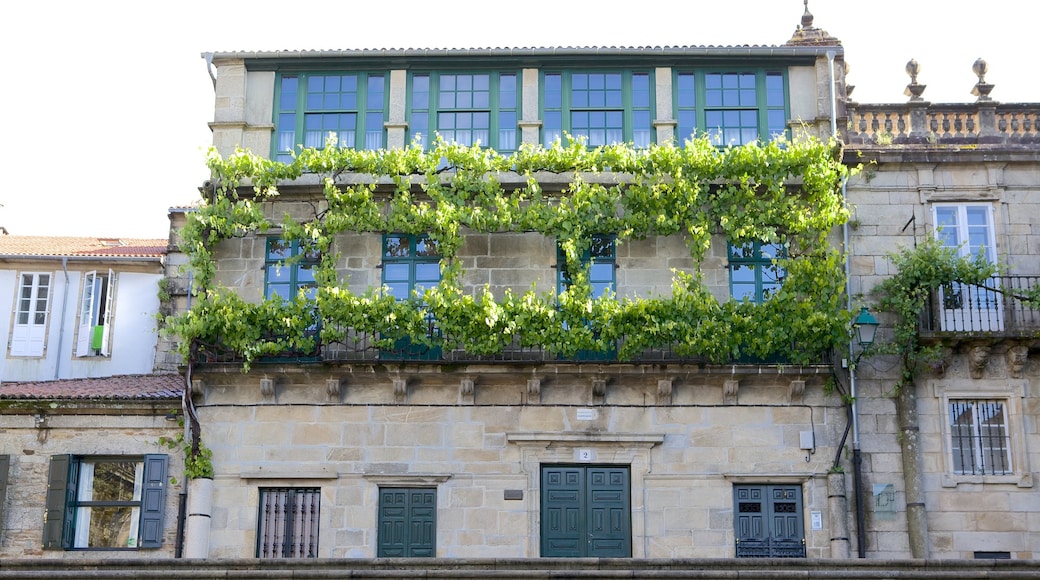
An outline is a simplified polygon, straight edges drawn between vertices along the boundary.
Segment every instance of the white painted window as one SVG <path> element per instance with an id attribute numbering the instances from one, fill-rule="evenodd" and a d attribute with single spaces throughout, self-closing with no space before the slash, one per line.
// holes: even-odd
<path id="1" fill-rule="evenodd" d="M 49 273 L 22 273 L 19 278 L 19 284 L 10 349 L 11 356 L 25 356 L 38 357 L 43 355 L 45 345 L 47 317 L 52 278 Z"/>
<path id="2" fill-rule="evenodd" d="M 108 270 L 107 275 L 95 271 L 87 272 L 84 276 L 83 290 L 81 295 L 79 324 L 78 329 L 76 355 L 80 357 L 95 356 L 109 356 L 111 335 L 115 276 L 112 270 Z"/>
<path id="3" fill-rule="evenodd" d="M 1009 431 L 1006 401 L 998 399 L 950 399 L 948 403 L 950 426 L 950 448 L 953 472 L 958 475 L 1007 475 L 1013 473 L 1011 457 L 1011 439 Z"/>
<path id="4" fill-rule="evenodd" d="M 996 263 L 996 248 L 992 205 L 981 203 L 966 203 L 962 204 L 937 204 L 933 205 L 935 236 L 946 246 L 955 249 L 960 256 L 972 258 L 981 254 L 989 263 Z M 940 289 L 941 322 L 943 331 L 1002 331 L 1004 326 L 1002 306 L 1002 294 L 994 290 L 1000 284 L 995 278 L 980 286 L 957 283 L 947 285 Z"/>

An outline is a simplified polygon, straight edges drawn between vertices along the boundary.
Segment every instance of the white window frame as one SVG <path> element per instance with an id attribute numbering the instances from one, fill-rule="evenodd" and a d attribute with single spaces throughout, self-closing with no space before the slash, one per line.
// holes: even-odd
<path id="1" fill-rule="evenodd" d="M 50 298 L 53 293 L 54 279 L 54 274 L 50 272 L 20 272 L 17 277 L 18 282 L 15 299 L 13 326 L 10 345 L 10 356 L 42 357 L 45 351 L 48 317 L 49 319 Z M 40 284 L 41 277 L 47 277 L 46 292 L 43 299 L 44 303 L 41 312 L 39 293 L 44 286 Z M 28 310 L 23 309 L 23 292 L 27 287 L 29 291 Z M 24 316 L 26 323 L 18 322 Z M 36 323 L 37 318 L 42 321 Z"/>
<path id="2" fill-rule="evenodd" d="M 1033 488 L 1033 479 L 1025 447 L 1023 415 L 1023 403 L 1026 390 L 1025 381 L 1018 380 L 996 385 L 985 385 L 968 388 L 944 382 L 934 382 L 933 388 L 937 402 L 941 407 L 937 409 L 942 441 L 942 487 L 955 487 L 960 484 L 1012 484 L 1024 488 Z M 1004 404 L 1005 423 L 1009 448 L 1008 457 L 1012 472 L 1005 475 L 960 474 L 955 471 L 955 463 L 953 458 L 952 431 L 950 412 L 950 404 L 961 401 L 998 401 Z"/>
<path id="3" fill-rule="evenodd" d="M 80 303 L 76 353 L 76 357 L 109 356 L 110 352 L 112 321 L 116 278 L 113 270 L 109 269 L 106 276 L 99 275 L 97 271 L 89 271 L 84 274 Z M 101 341 L 99 345 L 94 344 L 95 327 L 102 327 Z M 105 303 L 100 300 L 103 294 Z"/>
<path id="4" fill-rule="evenodd" d="M 973 258 L 981 249 L 989 263 L 997 262 L 994 206 L 990 203 L 932 203 L 931 212 L 934 235 L 945 245 L 954 249 L 960 257 Z M 939 303 L 941 329 L 945 331 L 1002 331 L 1004 327 L 1003 306 L 1003 294 L 978 287 L 956 283 L 946 289 L 940 289 Z M 972 244 L 969 233 L 968 211 L 982 209 L 985 217 L 985 241 L 981 244 Z M 945 239 L 951 232 L 940 231 L 940 226 L 939 211 L 949 209 L 955 210 L 955 219 L 952 244 Z M 985 286 L 998 287 L 998 281 L 992 278 Z M 951 296 L 949 301 L 945 293 L 949 291 L 955 292 L 957 296 Z M 955 306 L 962 301 L 963 305 Z"/>

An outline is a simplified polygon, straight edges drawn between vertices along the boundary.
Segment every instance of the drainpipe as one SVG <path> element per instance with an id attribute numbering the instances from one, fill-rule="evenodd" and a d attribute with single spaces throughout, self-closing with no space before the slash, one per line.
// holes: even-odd
<path id="1" fill-rule="evenodd" d="M 57 349 L 57 357 L 55 363 L 55 368 L 54 379 L 57 380 L 60 378 L 60 363 L 63 357 L 62 353 L 68 295 L 70 283 L 67 268 L 67 257 L 62 257 L 62 267 L 64 275 L 64 284 L 63 299 L 59 327 L 59 331 Z"/>
<path id="2" fill-rule="evenodd" d="M 865 558 L 865 518 L 862 489 L 862 462 L 859 433 L 855 357 L 855 341 L 850 338 L 848 355 L 849 365 L 849 381 L 850 395 L 849 412 L 852 429 L 853 465 L 853 481 L 856 510 L 857 552 L 859 558 Z M 831 136 L 838 139 L 834 64 L 836 51 L 829 50 L 826 54 L 828 62 L 831 120 Z M 844 264 L 846 284 L 847 311 L 852 312 L 850 244 L 849 226 L 847 222 L 843 226 L 843 246 L 845 254 Z M 842 181 L 842 197 L 847 205 L 847 183 Z"/>

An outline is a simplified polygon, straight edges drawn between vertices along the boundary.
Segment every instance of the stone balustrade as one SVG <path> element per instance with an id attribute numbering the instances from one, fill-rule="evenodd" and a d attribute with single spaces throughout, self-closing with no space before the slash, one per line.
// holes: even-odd
<path id="1" fill-rule="evenodd" d="M 1040 103 L 1016 104 L 1004 104 L 988 101 L 966 104 L 935 104 L 924 101 L 912 101 L 907 103 L 887 104 L 869 104 L 847 103 L 848 119 L 845 141 L 853 147 L 869 146 L 914 145 L 928 146 L 1001 145 L 1033 144 L 1040 143 Z"/>

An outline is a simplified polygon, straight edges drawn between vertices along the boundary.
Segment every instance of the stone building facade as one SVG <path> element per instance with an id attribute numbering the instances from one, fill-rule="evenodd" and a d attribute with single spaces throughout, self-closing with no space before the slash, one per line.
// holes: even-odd
<path id="1" fill-rule="evenodd" d="M 860 367 L 859 409 L 865 474 L 866 544 L 871 554 L 887 557 L 971 558 L 976 557 L 1035 558 L 1040 532 L 1040 509 L 1035 488 L 1038 453 L 1037 351 L 1040 332 L 1040 307 L 1025 301 L 1026 291 L 1040 282 L 1040 166 L 1037 104 L 1001 104 L 988 97 L 993 87 L 985 82 L 986 63 L 975 62 L 977 102 L 946 106 L 925 101 L 915 75 L 908 87 L 909 103 L 885 105 L 850 105 L 846 159 L 865 166 L 848 184 L 848 199 L 854 209 L 849 246 L 852 292 L 878 301 L 874 287 L 896 273 L 889 256 L 903 248 L 913 248 L 926 237 L 936 236 L 965 256 L 981 253 L 987 261 L 999 264 L 999 273 L 982 286 L 956 285 L 934 289 L 918 326 L 923 345 L 938 347 L 939 354 L 915 373 L 916 388 L 901 395 L 893 388 L 900 378 L 900 360 L 893 356 L 867 356 Z M 919 437 L 917 448 L 905 443 Z M 917 71 L 913 61 L 906 70 Z"/>
<path id="2" fill-rule="evenodd" d="M 844 476 L 829 473 L 848 417 L 841 398 L 824 387 L 834 368 L 828 359 L 805 365 L 731 360 L 724 365 L 663 355 L 631 361 L 564 359 L 542 352 L 515 352 L 503 359 L 483 360 L 447 350 L 432 357 L 367 348 L 363 335 L 354 344 L 323 344 L 317 355 L 263 358 L 241 373 L 241 363 L 207 350 L 192 370 L 196 406 L 215 468 L 209 553 L 213 557 L 296 555 L 319 557 L 431 556 L 466 557 L 609 556 L 658 558 L 750 555 L 844 557 L 849 548 Z M 584 83 L 621 79 L 618 134 L 626 141 L 673 142 L 693 127 L 715 123 L 717 144 L 740 144 L 779 131 L 793 138 L 830 135 L 833 122 L 831 85 L 842 88 L 841 46 L 815 28 L 778 47 L 638 49 L 501 49 L 438 52 L 406 50 L 205 54 L 217 80 L 213 144 L 225 156 L 239 147 L 284 160 L 292 143 L 309 143 L 308 123 L 320 119 L 298 96 L 350 84 L 350 97 L 384 106 L 357 105 L 337 135 L 358 146 L 400 148 L 422 136 L 419 127 L 468 138 L 421 97 L 457 114 L 443 99 L 474 77 L 490 77 L 492 90 L 510 88 L 492 99 L 491 118 L 515 119 L 516 132 L 494 124 L 484 135 L 506 149 L 552 141 L 560 127 L 552 91 L 562 90 L 574 112 Z M 540 233 L 462 233 L 463 291 L 555 291 L 561 284 L 557 241 Z M 671 294 L 672 270 L 697 270 L 682 236 L 653 236 L 611 245 L 609 284 L 619 298 Z M 246 232 L 215 245 L 216 282 L 253 304 L 280 292 L 281 268 L 304 277 L 298 266 L 279 264 L 271 230 Z M 387 243 L 400 244 L 393 232 L 338 233 L 336 274 L 355 294 L 392 283 Z M 318 179 L 305 175 L 279 185 L 279 196 L 263 204 L 263 213 L 276 223 L 285 213 L 305 220 L 321 203 Z M 728 239 L 717 234 L 699 267 L 709 290 L 719 302 L 732 299 Z M 749 116 L 726 122 L 702 100 L 714 83 L 743 83 Z M 540 176 L 546 188 L 565 186 L 572 176 Z M 582 134 L 581 121 L 568 113 L 562 131 Z M 295 514 L 293 530 L 275 516 L 283 510 Z M 641 86 L 649 93 L 642 105 L 628 91 Z M 284 534 L 300 534 L 289 555 Z M 609 172 L 589 179 L 617 180 Z"/>

